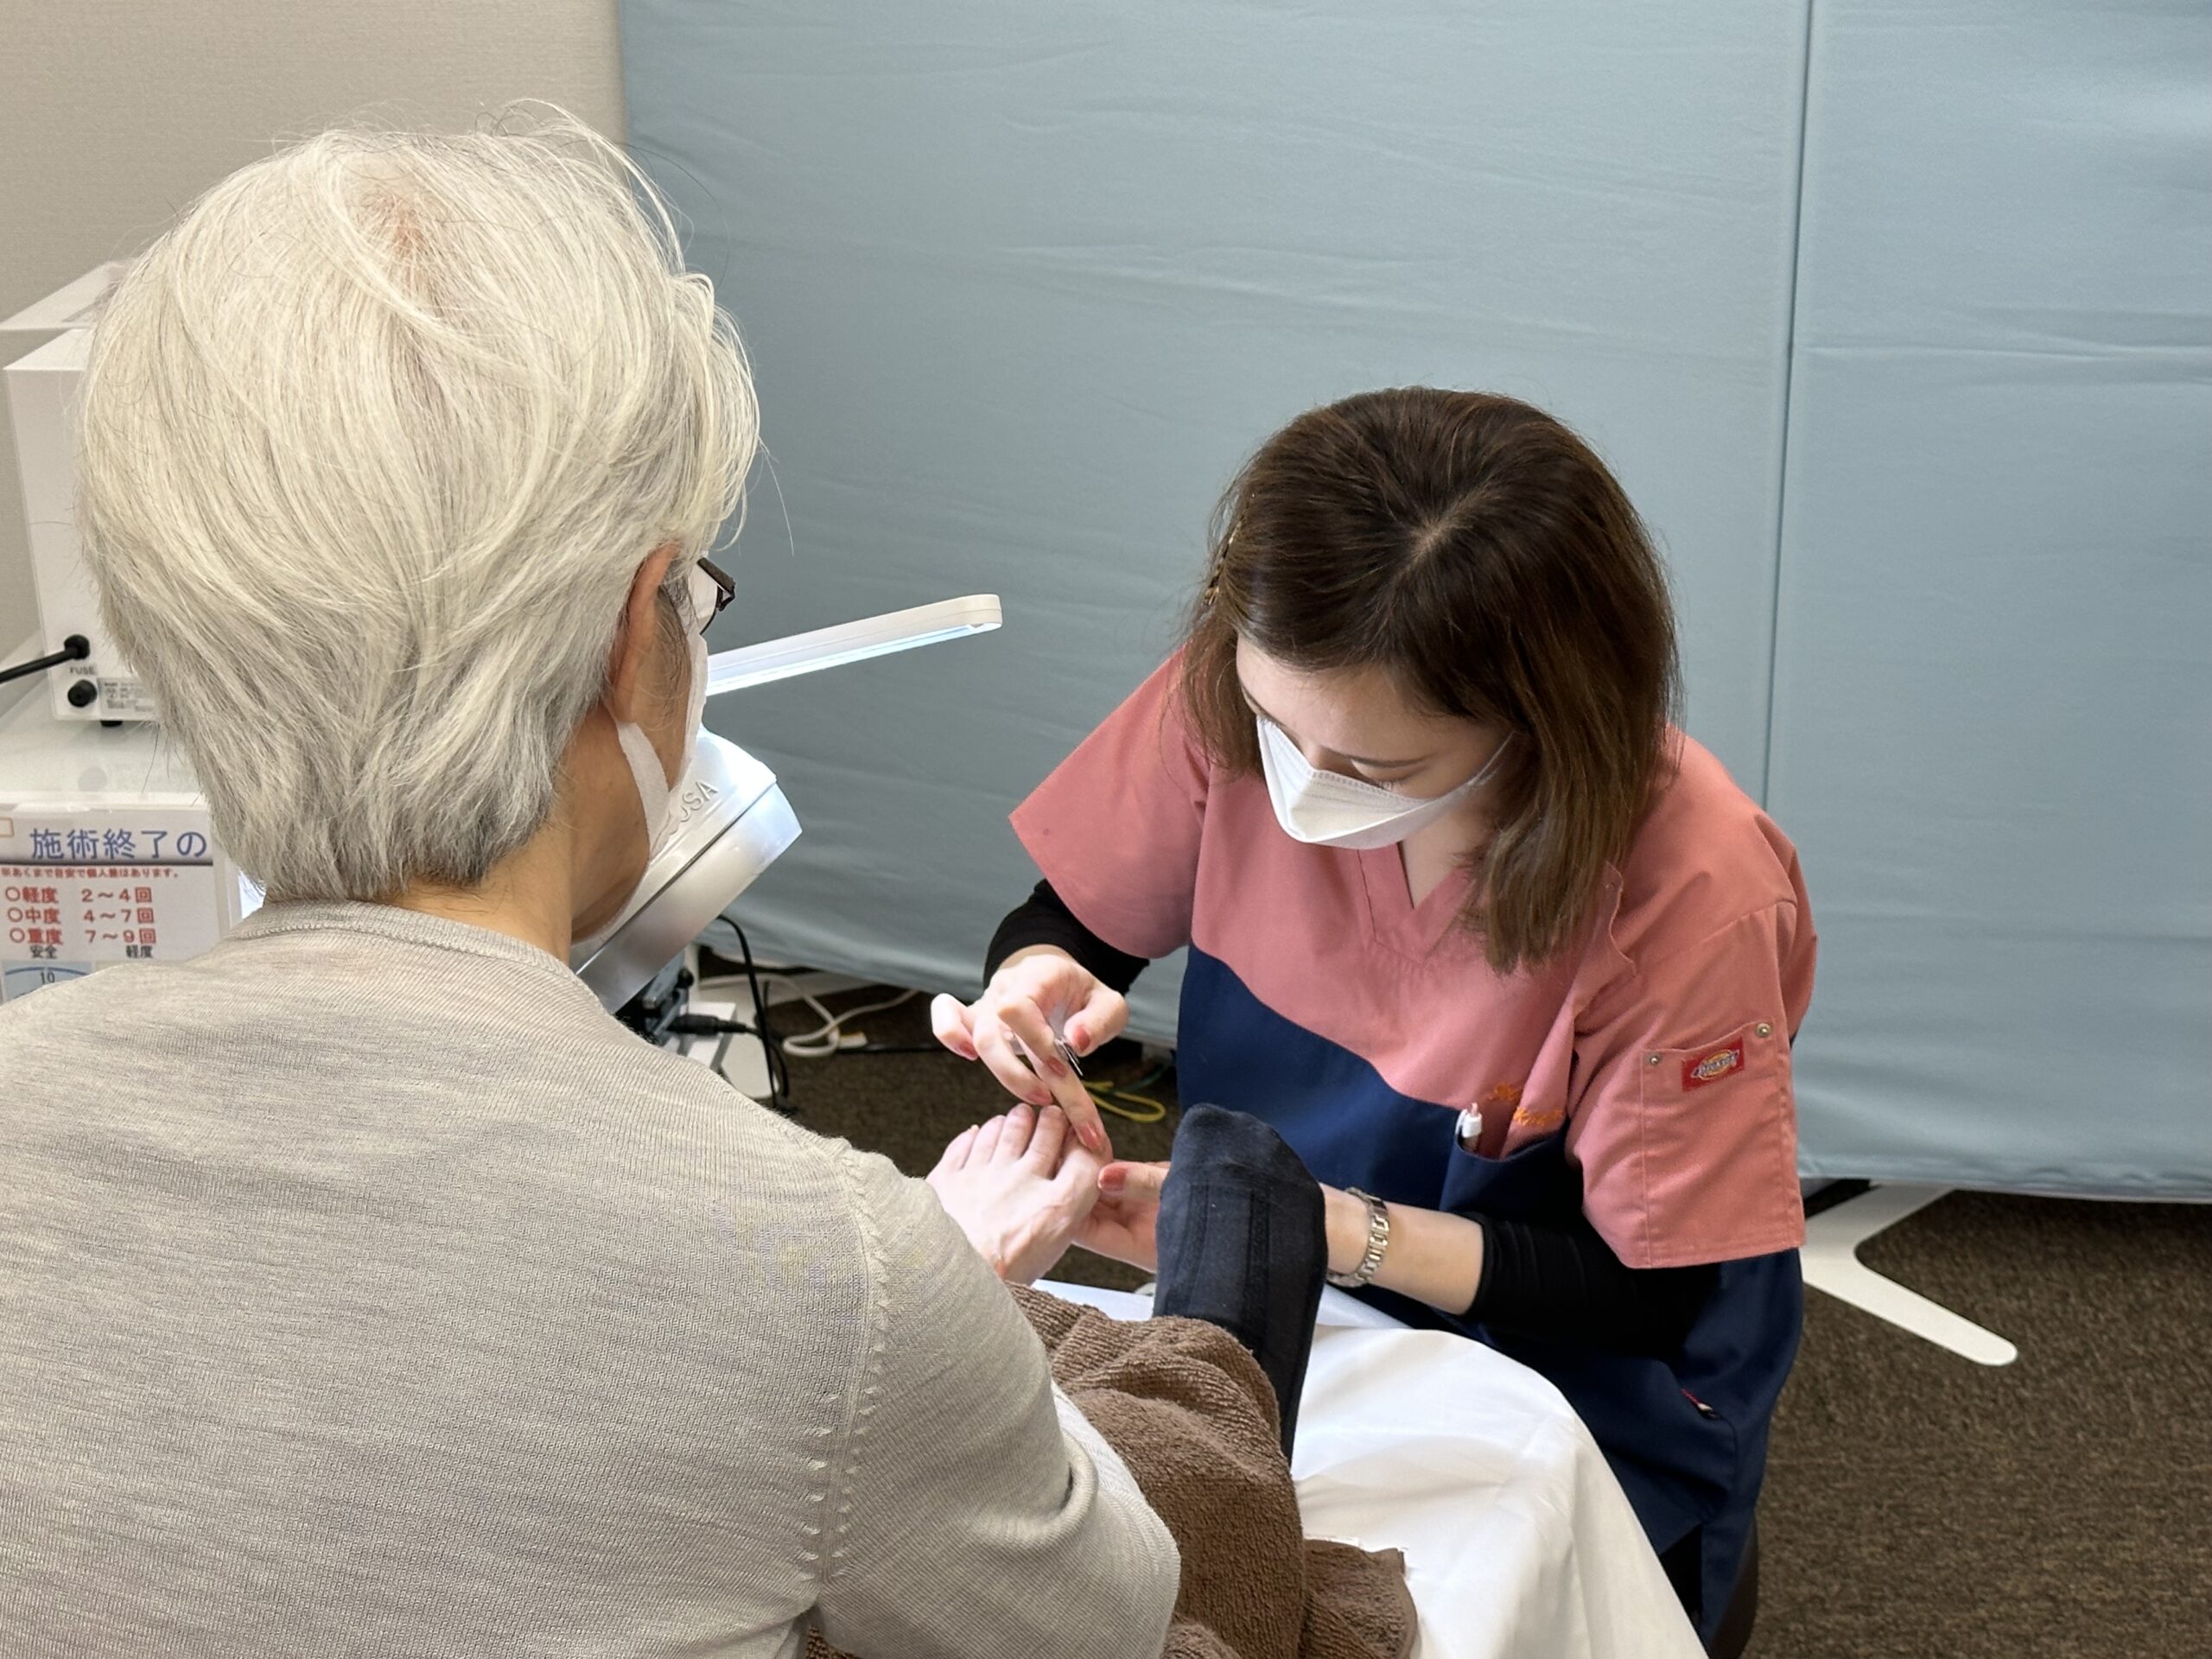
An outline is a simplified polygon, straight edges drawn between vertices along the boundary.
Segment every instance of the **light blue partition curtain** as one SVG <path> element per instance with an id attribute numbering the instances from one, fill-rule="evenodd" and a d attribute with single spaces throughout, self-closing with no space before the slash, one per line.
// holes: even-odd
<path id="1" fill-rule="evenodd" d="M 742 904 L 765 949 L 904 983 L 971 990 L 991 926 L 1034 880 L 1004 814 L 1172 645 L 1214 499 L 1252 446 L 1298 410 L 1363 387 L 1420 382 L 1509 391 L 1561 414 L 1600 448 L 1656 530 L 1675 575 L 1689 687 L 1688 722 L 1803 846 L 1824 940 L 1821 989 L 1799 1052 L 1807 1166 L 1816 1171 L 2108 1192 L 2212 1192 L 2212 830 L 2207 579 L 2206 10 L 2190 8 L 1580 3 L 1019 5 L 625 0 L 624 49 L 632 149 L 690 220 L 689 249 L 738 319 L 758 374 L 770 454 L 736 551 L 741 594 L 718 646 L 975 590 L 1004 596 L 1005 632 L 723 699 L 709 720 L 778 769 L 807 832 Z M 1173 969 L 1143 982 L 1138 1027 L 1172 1030 Z"/>
<path id="2" fill-rule="evenodd" d="M 1003 820 L 1017 800 L 1166 652 L 1198 574 L 1207 512 L 1249 450 L 1300 410 L 1358 389 L 1418 381 L 1522 394 L 1575 423 L 1607 455 L 1671 552 L 1683 602 L 1696 729 L 1756 789 L 1764 760 L 1803 20 L 1761 0 L 1681 11 L 1529 0 L 1510 5 L 949 3 L 732 5 L 715 0 L 639 0 L 623 10 L 632 145 L 693 222 L 690 248 L 738 319 L 756 365 L 775 478 L 751 502 L 728 643 L 975 589 L 1004 595 L 1006 632 L 719 702 L 712 722 L 778 768 L 806 831 L 744 906 L 779 950 L 919 984 L 972 987 L 991 928 L 1036 879 Z M 1141 981 L 1143 1024 L 1172 1028 L 1172 975 Z"/>
<path id="3" fill-rule="evenodd" d="M 1770 806 L 1802 847 L 1824 945 L 1816 1013 L 1797 1046 L 1808 1166 L 1825 1173 L 2114 1195 L 2212 1194 L 2212 6 L 1961 0 L 1934 9 L 1823 0 L 1814 7 L 1802 245 L 1789 412 Z"/>

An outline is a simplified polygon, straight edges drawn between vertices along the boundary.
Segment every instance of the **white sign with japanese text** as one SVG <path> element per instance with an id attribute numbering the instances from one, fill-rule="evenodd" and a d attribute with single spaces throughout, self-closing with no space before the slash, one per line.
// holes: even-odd
<path id="1" fill-rule="evenodd" d="M 202 809 L 125 805 L 48 806 L 0 804 L 0 1000 L 11 1001 L 60 980 L 77 977 L 112 963 L 181 960 L 206 950 L 237 922 L 244 907 L 235 873 L 213 841 L 207 812 Z"/>

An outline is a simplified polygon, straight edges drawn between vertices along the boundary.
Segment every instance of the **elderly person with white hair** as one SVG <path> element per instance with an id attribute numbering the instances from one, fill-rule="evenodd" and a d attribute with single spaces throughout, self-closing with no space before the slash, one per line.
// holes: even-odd
<path id="1" fill-rule="evenodd" d="M 751 1105 L 707 1070 L 644 1043 L 607 1014 L 566 966 L 572 942 L 612 918 L 638 881 L 697 716 L 706 625 L 726 588 L 701 559 L 753 457 L 756 414 L 744 360 L 705 278 L 683 272 L 665 209 L 620 153 L 569 122 L 457 137 L 330 132 L 245 168 L 211 190 L 124 275 L 95 329 L 81 408 L 81 530 L 108 620 L 205 787 L 221 841 L 268 891 L 264 909 L 197 960 L 115 968 L 0 1010 L 0 1615 L 10 1653 L 794 1655 L 807 1622 L 862 1656 L 1157 1654 L 1178 1589 L 1179 1552 L 1120 1460 L 1058 1392 L 1023 1314 L 928 1185 Z M 1054 1179 L 1095 1181 L 1096 1160 L 1071 1152 Z"/>

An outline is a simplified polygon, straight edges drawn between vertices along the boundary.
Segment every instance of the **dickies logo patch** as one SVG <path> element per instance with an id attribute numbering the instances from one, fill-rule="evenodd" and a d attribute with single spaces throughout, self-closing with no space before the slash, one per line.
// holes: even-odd
<path id="1" fill-rule="evenodd" d="M 1741 1070 L 1745 1064 L 1745 1049 L 1742 1041 L 1685 1060 L 1682 1065 L 1681 1083 L 1685 1090 L 1708 1086 Z"/>

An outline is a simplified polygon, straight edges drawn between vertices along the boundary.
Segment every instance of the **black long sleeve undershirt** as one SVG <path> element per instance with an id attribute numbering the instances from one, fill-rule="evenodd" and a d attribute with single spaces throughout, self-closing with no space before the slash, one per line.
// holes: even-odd
<path id="1" fill-rule="evenodd" d="M 1712 1291 L 1718 1268 L 1709 1264 L 1679 1268 L 1630 1268 L 1585 1222 L 1573 1228 L 1540 1226 L 1478 1213 L 1471 1217 L 1484 1230 L 1484 1264 L 1473 1302 L 1461 1317 L 1506 1334 L 1551 1341 L 1571 1341 L 1623 1352 L 1666 1356 L 1680 1347 Z"/>
<path id="2" fill-rule="evenodd" d="M 1012 954 L 1032 946 L 1052 946 L 1064 950 L 1100 982 L 1125 995 L 1147 964 L 1148 959 L 1119 951 L 1084 926 L 1048 883 L 1040 880 L 1027 900 L 1007 916 L 997 928 L 986 955 L 985 975 L 987 982 Z"/>
<path id="3" fill-rule="evenodd" d="M 1458 1316 L 1513 1336 L 1637 1353 L 1667 1354 L 1679 1346 L 1709 1294 L 1718 1269 L 1712 1266 L 1637 1269 L 1626 1267 L 1586 1222 L 1572 1228 L 1535 1225 L 1479 1214 L 1472 1216 L 1484 1235 L 1484 1264 L 1472 1304 Z M 1047 882 L 1039 882 L 1028 899 L 1001 920 L 986 955 L 987 980 L 1012 954 L 1032 946 L 1052 946 L 1065 952 L 1102 982 L 1125 995 L 1147 962 L 1106 944 L 1080 921 Z"/>

